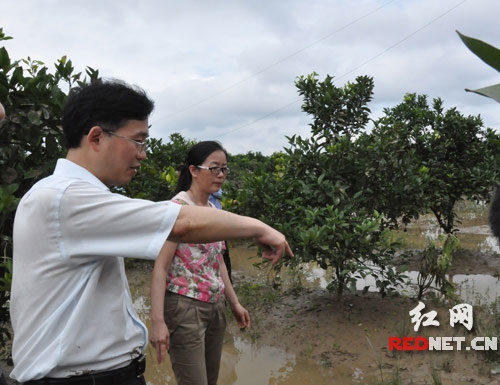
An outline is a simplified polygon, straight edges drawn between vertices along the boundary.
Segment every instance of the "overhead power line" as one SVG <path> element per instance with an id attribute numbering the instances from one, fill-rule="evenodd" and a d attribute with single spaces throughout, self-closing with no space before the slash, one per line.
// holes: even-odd
<path id="1" fill-rule="evenodd" d="M 419 28 L 404 37 L 385 49 L 370 58 L 354 68 L 337 77 L 334 78 L 334 81 L 341 79 L 365 66 L 369 63 L 380 57 L 389 51 L 400 45 L 404 42 L 408 40 L 415 35 L 425 29 L 457 8 L 468 1 L 466 0 L 462 0 L 461 2 L 448 9 L 444 12 L 432 19 L 428 22 Z M 217 136 L 218 137 L 224 136 L 228 134 L 232 133 L 241 129 L 252 125 L 260 121 L 301 101 L 303 99 L 295 99 L 294 101 L 290 102 L 283 106 L 278 108 L 267 114 L 250 122 L 244 124 L 226 132 Z"/>
<path id="2" fill-rule="evenodd" d="M 245 82 L 265 72 L 274 67 L 303 52 L 321 42 L 344 30 L 362 20 L 374 14 L 395 1 L 397 0 L 390 0 L 371 11 L 355 19 L 332 32 L 286 56 L 276 61 L 240 80 L 219 91 L 212 94 L 196 102 L 167 116 L 169 118 L 187 111 L 210 100 L 231 90 Z"/>

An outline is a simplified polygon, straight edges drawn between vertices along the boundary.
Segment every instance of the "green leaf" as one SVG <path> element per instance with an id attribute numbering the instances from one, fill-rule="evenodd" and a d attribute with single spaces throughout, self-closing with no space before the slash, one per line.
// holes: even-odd
<path id="1" fill-rule="evenodd" d="M 488 97 L 500 103 L 500 84 L 496 84 L 496 85 L 486 87 L 474 90 L 468 89 L 464 89 L 468 92 L 471 92 L 484 96 Z"/>
<path id="2" fill-rule="evenodd" d="M 41 118 L 41 113 L 40 111 L 30 110 L 27 115 L 30 122 L 32 124 L 36 126 L 40 125 L 42 123 Z"/>
<path id="3" fill-rule="evenodd" d="M 0 50 L 0 68 L 7 72 L 11 63 L 9 55 L 5 47 L 1 47 Z"/>
<path id="4" fill-rule="evenodd" d="M 461 39 L 468 48 L 477 56 L 487 64 L 493 68 L 500 72 L 500 50 L 497 48 L 489 44 L 477 39 L 469 37 L 460 33 L 459 31 L 456 31 Z"/>

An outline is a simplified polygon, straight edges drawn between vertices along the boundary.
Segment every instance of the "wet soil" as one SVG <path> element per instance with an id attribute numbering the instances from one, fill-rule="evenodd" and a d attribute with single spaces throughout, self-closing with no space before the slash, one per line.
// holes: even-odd
<path id="1" fill-rule="evenodd" d="M 441 326 L 421 328 L 415 333 L 408 313 L 419 304 L 415 299 L 397 296 L 383 298 L 376 293 L 344 293 L 340 299 L 327 290 L 317 289 L 284 292 L 271 302 L 257 301 L 247 304 L 254 321 L 250 331 L 256 344 L 278 347 L 302 359 L 311 361 L 330 372 L 331 383 L 382 384 L 500 384 L 500 375 L 495 373 L 499 364 L 499 354 L 464 350 L 444 351 L 397 351 L 388 349 L 388 336 L 432 336 L 465 336 L 468 342 L 473 335 L 462 326 L 451 327 L 449 323 L 449 310 L 453 305 L 446 306 L 441 300 L 432 301 L 424 300 L 426 308 L 423 312 L 435 310 Z M 458 252 L 454 259 L 450 274 L 485 274 L 498 276 L 500 272 L 500 258 L 497 254 L 464 250 Z M 236 275 L 236 286 L 244 286 L 248 277 Z M 476 328 L 486 325 L 477 321 L 486 315 L 475 314 Z M 414 260 L 407 261 L 410 269 L 418 264 L 418 254 Z M 481 335 L 482 331 L 473 329 L 472 334 Z"/>
<path id="2" fill-rule="evenodd" d="M 377 293 L 345 293 L 340 298 L 325 289 L 296 289 L 283 292 L 272 289 L 264 277 L 253 275 L 239 269 L 235 262 L 234 283 L 241 300 L 251 313 L 253 326 L 247 331 L 238 330 L 234 322 L 229 322 L 228 334 L 246 339 L 256 346 L 275 347 L 294 356 L 299 361 L 324 372 L 323 383 L 330 384 L 500 384 L 500 374 L 496 374 L 499 365 L 497 353 L 460 350 L 444 351 L 397 351 L 388 349 L 388 337 L 393 336 L 431 336 L 464 336 L 469 340 L 472 335 L 486 335 L 487 329 L 484 322 L 477 322 L 485 315 L 475 314 L 475 328 L 470 333 L 462 326 L 450 327 L 449 322 L 449 307 L 441 301 L 425 300 L 426 311 L 436 310 L 440 327 L 427 327 L 415 332 L 408 313 L 417 306 L 418 301 L 409 297 L 394 296 L 382 298 Z M 456 254 L 450 274 L 484 274 L 500 276 L 500 257 L 494 252 L 462 250 Z M 131 264 L 128 270 L 131 286 L 144 288 L 148 286 L 150 264 Z M 289 377 L 272 384 L 290 384 L 309 383 L 303 380 Z M 5 361 L 0 361 L 1 366 L 8 375 L 11 368 Z M 413 260 L 406 261 L 410 268 L 418 263 L 418 253 Z M 171 377 L 167 383 L 176 384 Z"/>

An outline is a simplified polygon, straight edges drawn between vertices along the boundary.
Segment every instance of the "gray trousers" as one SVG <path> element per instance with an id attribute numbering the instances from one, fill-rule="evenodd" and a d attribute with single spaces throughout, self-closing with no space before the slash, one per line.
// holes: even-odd
<path id="1" fill-rule="evenodd" d="M 217 385 L 226 324 L 225 303 L 223 299 L 216 303 L 207 303 L 166 291 L 164 312 L 165 320 L 170 332 L 170 346 L 169 353 L 172 366 L 178 385 Z"/>

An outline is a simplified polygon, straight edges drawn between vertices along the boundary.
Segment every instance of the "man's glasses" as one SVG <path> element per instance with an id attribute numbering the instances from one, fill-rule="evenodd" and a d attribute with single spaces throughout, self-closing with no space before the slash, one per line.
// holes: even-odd
<path id="1" fill-rule="evenodd" d="M 230 173 L 230 169 L 227 167 L 214 167 L 200 166 L 196 166 L 197 168 L 202 169 L 209 170 L 212 174 L 217 175 L 221 174 L 220 173 L 221 171 L 224 175 L 228 175 Z"/>
<path id="2" fill-rule="evenodd" d="M 138 153 L 145 152 L 146 152 L 147 148 L 147 143 L 146 141 L 142 142 L 126 137 L 109 130 L 104 129 L 102 130 L 112 136 L 115 136 L 119 138 L 125 139 L 133 143 L 136 147 Z"/>

